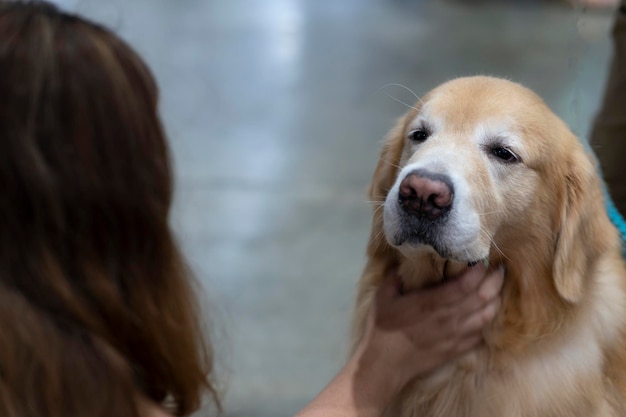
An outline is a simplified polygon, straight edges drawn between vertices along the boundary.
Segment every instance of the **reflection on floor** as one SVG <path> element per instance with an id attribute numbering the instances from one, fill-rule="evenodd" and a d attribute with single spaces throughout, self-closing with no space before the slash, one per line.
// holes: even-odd
<path id="1" fill-rule="evenodd" d="M 187 0 L 115 0 L 108 2 L 83 0 L 77 8 L 115 28 L 143 54 L 153 68 L 162 87 L 162 111 L 171 139 L 176 161 L 178 188 L 173 224 L 207 294 L 221 360 L 223 381 L 227 386 L 225 417 L 266 417 L 289 416 L 310 399 L 328 382 L 345 357 L 355 284 L 363 264 L 371 211 L 364 193 L 374 167 L 381 138 L 394 121 L 414 99 L 411 93 L 390 83 L 403 84 L 420 95 L 442 81 L 461 75 L 493 74 L 521 82 L 535 90 L 583 137 L 600 98 L 610 49 L 609 30 L 612 18 L 608 13 L 584 13 L 568 10 L 562 3 L 545 1 L 496 3 L 393 0 Z"/>

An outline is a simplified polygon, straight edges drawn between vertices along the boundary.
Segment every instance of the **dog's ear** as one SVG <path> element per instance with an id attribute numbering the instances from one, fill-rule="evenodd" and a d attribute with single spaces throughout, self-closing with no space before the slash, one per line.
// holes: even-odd
<path id="1" fill-rule="evenodd" d="M 369 196 L 371 200 L 377 202 L 385 199 L 389 190 L 395 182 L 398 171 L 398 167 L 403 149 L 404 119 L 400 119 L 391 131 L 386 135 L 376 168 L 369 186 Z"/>
<path id="2" fill-rule="evenodd" d="M 606 214 L 600 179 L 592 160 L 593 156 L 586 153 L 580 145 L 568 150 L 571 158 L 565 172 L 565 179 L 560 200 L 559 226 L 555 243 L 555 255 L 553 271 L 556 290 L 563 299 L 571 303 L 578 303 L 582 298 L 585 290 L 586 280 L 595 261 L 610 244 L 611 240 L 611 226 Z"/>
<path id="3" fill-rule="evenodd" d="M 386 256 L 391 249 L 386 241 L 382 231 L 383 223 L 383 211 L 382 207 L 389 191 L 392 187 L 399 171 L 398 167 L 402 154 L 404 138 L 404 117 L 397 122 L 395 127 L 388 133 L 384 141 L 377 166 L 370 183 L 368 195 L 370 200 L 374 205 L 374 210 L 372 222 L 371 234 L 368 247 L 368 255 L 371 257 Z"/>
<path id="4" fill-rule="evenodd" d="M 398 121 L 396 125 L 387 135 L 384 141 L 377 166 L 370 183 L 368 195 L 374 205 L 373 209 L 372 224 L 367 250 L 368 260 L 360 280 L 353 326 L 353 339 L 352 352 L 356 349 L 358 342 L 364 333 L 366 318 L 376 289 L 385 277 L 387 271 L 398 263 L 396 252 L 386 240 L 382 229 L 383 225 L 383 205 L 389 191 L 392 187 L 399 171 L 399 164 L 402 153 L 404 138 L 404 118 Z"/>

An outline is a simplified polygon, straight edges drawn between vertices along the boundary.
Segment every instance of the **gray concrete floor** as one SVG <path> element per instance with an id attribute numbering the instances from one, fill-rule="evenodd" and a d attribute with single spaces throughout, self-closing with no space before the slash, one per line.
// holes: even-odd
<path id="1" fill-rule="evenodd" d="M 266 417 L 289 416 L 312 398 L 337 371 L 345 356 L 355 284 L 363 264 L 370 212 L 364 191 L 374 167 L 381 137 L 406 108 L 388 96 L 411 103 L 411 94 L 387 83 L 400 83 L 420 94 L 454 76 L 489 73 L 521 82 L 537 91 L 582 137 L 586 135 L 601 93 L 610 50 L 609 33 L 611 14 L 571 11 L 558 2 L 461 2 L 394 0 L 110 0 L 79 0 L 77 9 L 113 27 L 143 54 L 155 72 L 162 89 L 162 114 L 169 132 L 176 163 L 178 188 L 173 223 L 206 294 L 206 308 L 215 330 L 227 416 Z"/>

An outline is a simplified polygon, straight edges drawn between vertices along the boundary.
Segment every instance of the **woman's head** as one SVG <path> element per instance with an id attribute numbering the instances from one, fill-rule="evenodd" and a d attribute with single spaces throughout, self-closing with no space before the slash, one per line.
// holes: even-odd
<path id="1" fill-rule="evenodd" d="M 166 139 L 157 114 L 157 86 L 148 68 L 134 51 L 107 29 L 43 3 L 0 2 L 0 247 L 0 410 L 2 415 L 39 415 L 38 411 L 57 403 L 60 416 L 83 415 L 88 406 L 96 412 L 119 414 L 133 399 L 132 385 L 154 400 L 171 402 L 177 415 L 196 409 L 203 389 L 214 390 L 205 380 L 211 369 L 211 352 L 202 341 L 189 275 L 173 239 L 168 223 L 173 183 Z"/>

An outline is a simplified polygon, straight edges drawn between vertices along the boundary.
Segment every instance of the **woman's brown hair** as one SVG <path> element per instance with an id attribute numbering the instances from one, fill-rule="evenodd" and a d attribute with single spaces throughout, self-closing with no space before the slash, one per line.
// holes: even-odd
<path id="1" fill-rule="evenodd" d="M 142 394 L 157 403 L 167 405 L 174 415 L 188 415 L 200 406 L 204 392 L 216 399 L 212 379 L 212 351 L 202 332 L 191 278 L 168 224 L 173 182 L 167 143 L 157 112 L 157 86 L 148 68 L 132 49 L 107 29 L 42 2 L 0 2 L 0 416 L 7 417 L 137 416 L 136 399 Z"/>

